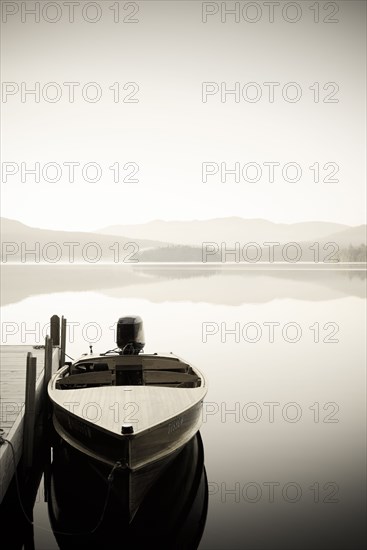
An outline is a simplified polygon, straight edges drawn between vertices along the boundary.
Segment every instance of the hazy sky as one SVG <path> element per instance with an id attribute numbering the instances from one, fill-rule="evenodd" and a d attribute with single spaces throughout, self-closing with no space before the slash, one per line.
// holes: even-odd
<path id="1" fill-rule="evenodd" d="M 2 215 L 39 227 L 88 230 L 119 223 L 139 223 L 155 219 L 198 219 L 232 216 L 290 222 L 318 219 L 355 225 L 365 223 L 365 93 L 366 76 L 365 1 L 320 2 L 319 24 L 314 22 L 313 2 L 296 2 L 301 14 L 293 8 L 284 11 L 285 2 L 274 8 L 274 23 L 269 22 L 269 7 L 262 1 L 244 13 L 242 1 L 239 23 L 233 14 L 221 23 L 221 2 L 203 6 L 201 1 L 120 3 L 119 23 L 114 22 L 116 3 L 106 0 L 88 8 L 83 1 L 75 7 L 74 22 L 70 23 L 68 9 L 62 1 L 40 14 L 40 23 L 34 22 L 34 15 L 21 13 L 21 2 L 4 2 L 7 12 L 18 9 L 18 14 L 3 14 L 2 35 L 2 81 L 8 95 L 2 96 Z M 210 162 L 213 170 L 224 161 L 229 169 L 240 163 L 240 182 L 229 176 L 221 183 L 219 172 L 202 181 L 202 162 Z M 111 166 L 119 162 L 123 178 L 138 165 L 137 182 L 114 182 Z M 282 168 L 293 161 L 303 170 L 300 181 L 283 181 Z M 101 169 L 100 182 L 83 181 L 82 166 L 95 162 Z M 241 168 L 248 163 L 257 163 L 262 171 L 259 181 L 244 181 Z M 30 168 L 40 162 L 40 182 L 35 184 L 33 175 L 24 173 L 21 183 L 22 166 Z M 213 94 L 202 102 L 202 82 L 211 82 Z M 40 86 L 39 102 L 23 92 L 36 86 Z M 54 184 L 46 180 L 58 176 L 50 161 L 61 166 L 60 180 Z M 121 96 L 138 102 L 114 102 L 117 87 L 118 82 Z M 269 167 L 263 163 L 276 162 L 273 182 L 268 181 Z M 67 181 L 71 162 L 75 162 L 75 182 Z M 238 87 L 240 95 L 221 96 L 221 92 Z M 74 81 L 75 102 L 69 102 L 70 83 Z M 321 181 L 338 167 L 334 182 Z M 202 9 L 219 11 L 202 20 Z M 255 179 L 255 165 L 249 165 L 248 179 Z M 270 82 L 274 82 L 274 102 L 269 101 Z M 96 173 L 92 165 L 85 173 L 90 180 Z M 297 179 L 291 166 L 285 177 Z M 317 166 L 319 162 L 320 182 L 315 182 Z M 95 93 L 102 93 L 100 100 L 93 103 Z M 4 179 L 4 171 L 18 171 Z M 339 20 L 335 23 L 324 23 L 324 18 Z M 122 22 L 122 18 L 138 20 L 134 23 Z M 101 17 L 95 24 L 84 20 Z M 292 23 L 285 20 L 299 17 L 299 21 Z M 61 92 L 60 101 L 51 102 Z M 254 94 L 262 95 L 253 103 Z M 29 9 L 35 2 L 25 2 Z M 319 88 L 319 102 L 314 101 Z M 293 102 L 296 93 L 303 95 Z M 235 2 L 226 2 L 229 9 Z M 59 18 L 55 23 L 44 21 Z"/>

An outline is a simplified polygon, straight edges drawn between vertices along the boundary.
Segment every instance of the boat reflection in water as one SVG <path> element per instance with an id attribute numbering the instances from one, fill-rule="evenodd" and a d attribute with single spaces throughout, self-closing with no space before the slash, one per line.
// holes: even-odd
<path id="1" fill-rule="evenodd" d="M 91 548 L 147 548 L 154 544 L 159 545 L 159 549 L 197 549 L 202 536 L 206 519 L 208 503 L 208 486 L 204 463 L 204 454 L 202 441 L 199 431 L 195 436 L 171 458 L 133 472 L 116 469 L 112 472 L 101 468 L 101 464 L 92 460 L 68 445 L 64 441 L 54 449 L 53 458 L 48 484 L 48 502 L 50 522 L 59 547 L 65 549 L 86 547 Z M 129 514 L 131 498 L 136 498 L 141 501 L 133 517 Z"/>

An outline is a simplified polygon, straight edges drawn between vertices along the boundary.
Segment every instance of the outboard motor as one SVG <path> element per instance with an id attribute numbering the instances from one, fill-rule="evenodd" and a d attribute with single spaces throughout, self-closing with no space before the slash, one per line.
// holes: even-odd
<path id="1" fill-rule="evenodd" d="M 117 325 L 117 340 L 116 342 L 121 354 L 128 354 L 137 355 L 145 347 L 145 342 L 142 317 L 136 316 L 127 316 L 119 318 Z"/>

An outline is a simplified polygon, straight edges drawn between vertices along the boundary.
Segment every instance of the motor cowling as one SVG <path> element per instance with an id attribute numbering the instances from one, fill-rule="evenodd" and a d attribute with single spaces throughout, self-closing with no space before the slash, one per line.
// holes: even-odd
<path id="1" fill-rule="evenodd" d="M 119 318 L 117 325 L 116 341 L 118 348 L 120 348 L 122 354 L 130 354 L 137 355 L 145 347 L 145 341 L 142 318 L 138 316 L 127 316 Z"/>

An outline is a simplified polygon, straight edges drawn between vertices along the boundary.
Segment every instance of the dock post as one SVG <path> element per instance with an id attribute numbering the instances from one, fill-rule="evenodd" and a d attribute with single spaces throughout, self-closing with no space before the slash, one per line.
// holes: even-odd
<path id="1" fill-rule="evenodd" d="M 47 400 L 47 387 L 49 382 L 51 378 L 52 370 L 52 356 L 53 348 L 54 342 L 53 344 L 53 339 L 46 335 L 45 340 L 45 348 L 44 371 L 44 390 L 43 392 Z"/>
<path id="2" fill-rule="evenodd" d="M 50 335 L 54 346 L 59 346 L 60 344 L 60 319 L 57 315 L 53 315 L 50 320 Z"/>
<path id="3" fill-rule="evenodd" d="M 53 339 L 46 335 L 45 342 L 45 350 L 44 367 L 43 394 L 42 398 L 44 402 L 44 419 L 47 420 L 49 410 L 48 401 L 48 393 L 47 388 L 52 375 L 52 366 L 53 344 Z"/>
<path id="4" fill-rule="evenodd" d="M 45 338 L 45 348 L 44 371 L 43 403 L 43 427 L 46 440 L 48 442 L 50 435 L 49 416 L 51 409 L 48 393 L 48 384 L 51 378 L 52 374 L 53 344 L 53 340 L 47 335 Z M 51 460 L 50 452 L 51 452 L 49 443 L 47 443 L 47 448 L 45 449 L 44 472 L 44 501 L 48 503 L 48 485 L 50 478 L 50 458 Z"/>
<path id="5" fill-rule="evenodd" d="M 27 352 L 26 375 L 25 408 L 24 419 L 23 446 L 24 462 L 24 469 L 26 470 L 31 468 L 33 464 L 33 455 L 35 420 L 35 414 L 36 382 L 37 359 L 33 357 L 31 353 Z"/>
<path id="6" fill-rule="evenodd" d="M 59 366 L 60 368 L 65 365 L 65 360 L 66 340 L 66 320 L 63 316 L 61 319 L 61 346 L 60 361 Z"/>

